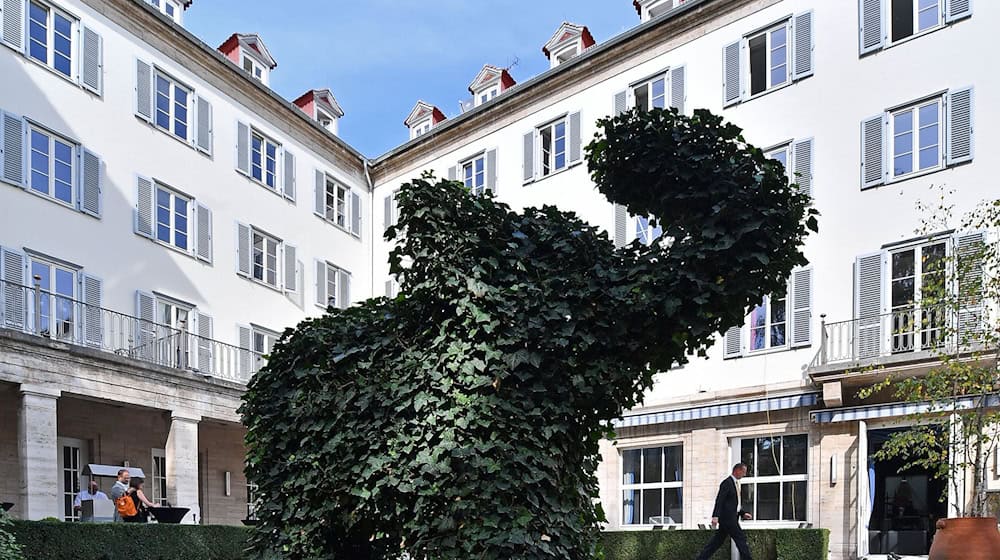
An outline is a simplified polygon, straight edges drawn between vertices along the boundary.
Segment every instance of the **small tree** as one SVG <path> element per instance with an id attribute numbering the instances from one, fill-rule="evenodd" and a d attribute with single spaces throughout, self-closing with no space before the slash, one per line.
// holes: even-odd
<path id="1" fill-rule="evenodd" d="M 894 432 L 875 456 L 879 459 L 902 458 L 906 465 L 927 469 L 933 476 L 947 480 L 950 489 L 957 498 L 949 515 L 981 517 L 988 514 L 987 491 L 988 463 L 1000 444 L 1000 372 L 998 368 L 997 350 L 1000 346 L 996 304 L 1000 299 L 1000 247 L 997 240 L 987 235 L 1000 229 L 1000 200 L 983 203 L 961 218 L 952 251 L 938 261 L 925 260 L 924 287 L 921 294 L 921 321 L 904 327 L 933 347 L 933 354 L 941 362 L 924 375 L 901 378 L 890 377 L 858 393 L 864 399 L 886 393 L 903 402 L 915 404 L 918 411 L 905 417 L 913 426 L 906 431 Z M 947 205 L 948 193 L 943 190 L 935 207 L 917 205 L 928 214 L 917 233 L 923 235 L 949 230 L 952 226 L 952 207 Z M 969 482 L 973 491 L 971 502 L 967 501 Z"/>
<path id="2" fill-rule="evenodd" d="M 17 542 L 13 532 L 13 522 L 6 512 L 0 508 L 0 560 L 24 560 L 23 551 L 22 546 Z"/>

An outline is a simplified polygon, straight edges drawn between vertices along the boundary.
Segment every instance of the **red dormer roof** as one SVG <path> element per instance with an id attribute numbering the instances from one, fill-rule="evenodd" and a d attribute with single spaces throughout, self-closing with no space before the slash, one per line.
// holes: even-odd
<path id="1" fill-rule="evenodd" d="M 493 85 L 499 81 L 501 92 L 515 85 L 516 82 L 509 73 L 507 69 L 502 69 L 492 65 L 487 64 L 482 68 L 468 88 L 471 94 L 475 94 L 485 88 Z"/>
<path id="2" fill-rule="evenodd" d="M 241 50 L 249 54 L 256 59 L 272 70 L 277 67 L 277 62 L 270 54 L 259 35 L 255 34 L 245 34 L 235 33 L 219 46 L 218 50 L 237 65 L 241 63 L 239 56 Z"/>
<path id="3" fill-rule="evenodd" d="M 343 118 L 344 112 L 330 90 L 325 88 L 323 89 L 316 89 L 308 91 L 292 102 L 312 118 L 316 119 L 316 108 L 318 107 L 328 113 L 335 118 Z"/>
<path id="4" fill-rule="evenodd" d="M 446 119 L 446 116 L 435 106 L 429 104 L 419 99 L 418 102 L 404 121 L 404 125 L 409 128 L 422 121 L 430 115 L 432 124 L 435 125 Z"/>
<path id="5" fill-rule="evenodd" d="M 582 44 L 581 51 L 587 49 L 595 44 L 595 40 L 587 27 L 567 22 L 563 22 L 547 43 L 542 47 L 542 51 L 548 59 L 551 57 L 551 51 L 564 44 L 580 39 Z"/>

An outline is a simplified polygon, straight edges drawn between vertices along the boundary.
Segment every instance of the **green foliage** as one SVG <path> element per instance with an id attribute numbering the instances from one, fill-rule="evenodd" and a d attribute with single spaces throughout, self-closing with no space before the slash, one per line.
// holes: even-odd
<path id="1" fill-rule="evenodd" d="M 15 521 L 14 533 L 24 549 L 24 559 L 67 560 L 241 560 L 266 556 L 246 553 L 249 531 L 243 527 L 154 524 L 92 523 L 60 523 Z"/>
<path id="2" fill-rule="evenodd" d="M 806 263 L 799 249 L 813 220 L 806 197 L 788 183 L 781 166 L 741 140 L 738 128 L 703 110 L 690 117 L 658 110 L 629 113 L 597 123 L 604 133 L 588 146 L 590 170 L 600 192 L 636 213 L 656 215 L 673 241 L 615 249 L 605 233 L 550 205 L 517 213 L 489 196 L 472 196 L 461 184 L 424 177 L 403 186 L 398 193 L 399 223 L 385 234 L 399 243 L 390 258 L 391 272 L 401 279 L 401 297 L 375 299 L 304 322 L 279 340 L 266 367 L 249 383 L 242 412 L 247 431 L 247 473 L 262 495 L 253 542 L 256 547 L 275 546 L 294 559 L 395 558 L 405 552 L 418 559 L 593 559 L 604 514 L 595 505 L 599 443 L 623 410 L 638 404 L 654 375 L 711 346 L 717 333 L 741 322 L 747 307 L 769 293 L 781 292 L 793 267 Z"/>
<path id="3" fill-rule="evenodd" d="M 4 510 L 0 509 L 0 560 L 24 560 L 22 547 L 18 544 L 14 534 L 14 522 Z"/>
<path id="4" fill-rule="evenodd" d="M 602 535 L 602 543 L 606 560 L 688 560 L 695 558 L 711 537 L 714 532 L 702 530 L 698 531 L 683 530 L 679 531 L 633 531 L 607 532 Z M 775 530 L 746 530 L 748 544 L 755 560 L 825 560 L 828 556 L 829 531 L 825 529 L 779 529 Z M 711 558 L 715 560 L 730 560 L 730 548 L 727 543 Z"/>

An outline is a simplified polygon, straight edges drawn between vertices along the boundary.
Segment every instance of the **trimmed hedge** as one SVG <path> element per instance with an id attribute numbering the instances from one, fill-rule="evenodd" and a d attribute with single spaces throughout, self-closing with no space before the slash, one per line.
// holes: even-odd
<path id="1" fill-rule="evenodd" d="M 25 560 L 249 560 L 254 557 L 246 553 L 249 528 L 235 526 L 103 523 L 105 524 L 14 521 L 13 529 L 18 542 L 23 545 Z M 672 531 L 622 531 L 601 533 L 606 560 L 692 560 L 711 537 L 712 532 L 703 530 L 676 530 Z M 822 560 L 827 558 L 829 531 L 824 529 L 747 530 L 748 540 L 755 560 Z M 728 543 L 711 559 L 730 560 L 730 551 Z"/>
<path id="2" fill-rule="evenodd" d="M 706 530 L 623 531 L 603 533 L 605 560 L 687 560 L 694 559 L 715 532 Z M 829 531 L 825 529 L 771 529 L 771 530 L 746 530 L 749 547 L 755 560 L 824 560 L 828 558 L 829 542 Z M 711 560 L 730 560 L 730 546 L 728 542 L 713 556 Z"/>

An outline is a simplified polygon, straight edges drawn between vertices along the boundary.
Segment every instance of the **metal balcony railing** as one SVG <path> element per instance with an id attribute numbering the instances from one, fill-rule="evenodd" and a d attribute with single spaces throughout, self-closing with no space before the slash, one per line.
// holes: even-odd
<path id="1" fill-rule="evenodd" d="M 981 339 L 984 327 L 981 307 L 957 310 L 939 305 L 926 307 L 914 306 L 903 308 L 885 314 L 860 317 L 845 321 L 830 323 L 821 315 L 821 348 L 810 365 L 810 370 L 840 364 L 859 364 L 890 356 L 904 358 L 908 355 L 933 354 L 944 351 L 952 351 L 959 346 L 972 350 Z"/>
<path id="2" fill-rule="evenodd" d="M 244 384 L 266 361 L 261 353 L 197 335 L 190 332 L 93 305 L 40 288 L 19 285 L 0 280 L 0 327 L 12 329 L 62 342 L 96 349 L 150 364 L 194 372 Z"/>

